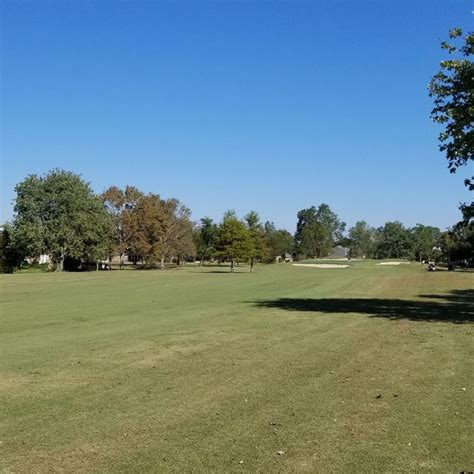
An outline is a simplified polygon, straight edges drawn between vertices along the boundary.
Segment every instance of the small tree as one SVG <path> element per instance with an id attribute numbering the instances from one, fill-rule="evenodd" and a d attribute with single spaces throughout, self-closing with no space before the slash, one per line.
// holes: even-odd
<path id="1" fill-rule="evenodd" d="M 273 223 L 266 221 L 264 228 L 267 241 L 268 251 L 268 261 L 274 262 L 278 256 L 285 256 L 286 252 L 287 253 L 293 254 L 294 244 L 294 240 L 292 235 L 286 230 L 280 229 L 276 229 Z"/>
<path id="2" fill-rule="evenodd" d="M 249 233 L 251 245 L 249 248 L 250 266 L 250 272 L 254 272 L 255 262 L 260 261 L 267 259 L 269 254 L 268 243 L 264 229 L 261 223 L 258 213 L 254 211 L 250 211 L 245 217 L 245 219 Z"/>
<path id="3" fill-rule="evenodd" d="M 7 224 L 0 229 L 0 273 L 12 273 L 16 268 L 20 266 L 25 256 L 22 248 L 20 242 L 15 241 L 15 237 L 14 230 L 11 225 Z"/>
<path id="4" fill-rule="evenodd" d="M 252 243 L 249 231 L 244 223 L 238 219 L 234 211 L 229 211 L 225 214 L 222 222 L 217 229 L 216 247 L 216 255 L 221 259 L 225 261 L 230 261 L 231 265 L 230 271 L 233 272 L 236 261 L 244 261 L 248 259 L 252 250 Z"/>
<path id="5" fill-rule="evenodd" d="M 200 265 L 202 265 L 204 260 L 209 258 L 213 255 L 216 240 L 217 226 L 214 224 L 212 219 L 208 217 L 205 217 L 200 220 L 199 228 L 195 229 L 194 236 L 194 240 L 198 257 L 200 261 Z"/>

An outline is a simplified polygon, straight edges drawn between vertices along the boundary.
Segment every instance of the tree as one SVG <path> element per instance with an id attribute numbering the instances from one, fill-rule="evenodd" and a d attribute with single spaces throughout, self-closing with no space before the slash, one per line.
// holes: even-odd
<path id="1" fill-rule="evenodd" d="M 323 203 L 319 207 L 316 214 L 316 221 L 322 224 L 325 229 L 329 232 L 331 241 L 331 246 L 337 244 L 342 238 L 346 225 L 346 224 L 339 219 L 336 213 L 333 212 L 328 205 Z"/>
<path id="2" fill-rule="evenodd" d="M 474 62 L 470 59 L 474 53 L 474 33 L 470 32 L 462 39 L 463 33 L 460 28 L 455 28 L 449 31 L 449 38 L 454 41 L 461 40 L 465 41 L 459 46 L 445 41 L 441 42 L 441 48 L 449 53 L 451 58 L 440 62 L 440 71 L 434 75 L 429 85 L 429 95 L 434 98 L 434 107 L 431 113 L 432 120 L 443 125 L 445 129 L 439 134 L 440 146 L 440 151 L 445 152 L 450 172 L 454 173 L 461 166 L 465 165 L 470 161 L 474 160 Z M 474 189 L 474 177 L 465 180 L 465 184 L 472 190 Z"/>
<path id="3" fill-rule="evenodd" d="M 436 227 L 426 226 L 418 224 L 413 228 L 411 229 L 412 247 L 414 253 L 414 257 L 421 262 L 425 259 L 429 261 L 432 260 L 433 253 L 438 246 L 441 234 L 440 229 Z"/>
<path id="4" fill-rule="evenodd" d="M 300 251 L 301 255 L 313 258 L 318 257 L 325 257 L 330 254 L 332 246 L 330 232 L 324 225 L 319 222 L 313 222 L 304 227 L 301 233 Z"/>
<path id="5" fill-rule="evenodd" d="M 190 219 L 190 210 L 176 199 L 162 200 L 158 194 L 149 193 L 138 197 L 130 213 L 126 213 L 126 226 L 129 237 L 126 241 L 130 254 L 150 265 L 160 259 L 160 268 L 165 269 L 165 259 L 177 259 L 179 264 L 187 257 L 195 254 L 195 247 L 193 239 L 193 225 Z"/>
<path id="6" fill-rule="evenodd" d="M 277 230 L 273 223 L 267 221 L 264 226 L 267 241 L 268 249 L 268 262 L 274 262 L 278 256 L 285 256 L 286 253 L 293 253 L 294 244 L 294 240 L 292 235 L 286 230 L 281 229 Z"/>
<path id="7" fill-rule="evenodd" d="M 250 272 L 254 272 L 255 261 L 268 259 L 269 252 L 267 239 L 264 228 L 261 223 L 258 213 L 254 211 L 250 211 L 245 217 L 245 219 L 249 233 L 251 244 L 249 248 L 250 266 Z"/>
<path id="8" fill-rule="evenodd" d="M 328 205 L 323 203 L 317 209 L 314 205 L 310 208 L 299 211 L 297 215 L 298 221 L 295 236 L 295 247 L 297 254 L 301 256 L 318 257 L 322 257 L 327 256 L 330 252 L 332 247 L 340 240 L 345 229 L 345 223 L 340 221 L 337 215 L 332 211 Z"/>
<path id="9" fill-rule="evenodd" d="M 139 197 L 133 210 L 129 215 L 128 225 L 130 238 L 129 243 L 129 247 L 130 253 L 139 259 L 149 264 L 153 263 L 159 256 L 161 251 L 160 245 L 164 230 L 166 217 L 162 202 L 159 195 L 151 193 Z"/>
<path id="10" fill-rule="evenodd" d="M 350 256 L 356 258 L 365 258 L 371 256 L 373 251 L 374 235 L 374 229 L 369 226 L 365 221 L 358 221 L 353 227 L 349 229 L 348 243 L 350 251 Z"/>
<path id="11" fill-rule="evenodd" d="M 17 195 L 14 208 L 15 214 L 13 223 L 16 240 L 20 241 L 29 255 L 50 254 L 58 271 L 62 271 L 65 257 L 85 259 L 90 258 L 98 259 L 105 256 L 102 252 L 109 242 L 111 225 L 109 217 L 102 202 L 93 192 L 89 184 L 83 181 L 79 175 L 71 172 L 60 170 L 53 170 L 44 176 L 30 175 L 15 187 Z"/>
<path id="12" fill-rule="evenodd" d="M 377 230 L 375 234 L 375 256 L 380 259 L 387 258 L 405 258 L 409 257 L 412 250 L 409 232 L 400 222 L 397 221 L 393 222 L 388 222 Z"/>
<path id="13" fill-rule="evenodd" d="M 0 227 L 0 273 L 12 273 L 16 268 L 20 266 L 25 256 L 20 242 L 15 241 L 15 235 L 14 230 L 11 225 L 7 224 Z"/>
<path id="14" fill-rule="evenodd" d="M 160 268 L 164 269 L 164 263 L 166 258 L 177 257 L 179 264 L 186 256 L 194 255 L 196 250 L 193 239 L 193 226 L 190 218 L 191 214 L 190 210 L 176 199 L 169 199 L 162 202 L 164 213 L 164 218 L 162 226 L 163 231 L 159 241 L 159 253 L 161 260 Z"/>
<path id="15" fill-rule="evenodd" d="M 444 258 L 449 262 L 466 262 L 471 265 L 474 263 L 474 222 L 465 223 L 461 221 L 446 232 L 444 232 L 440 235 L 439 244 Z"/>
<path id="16" fill-rule="evenodd" d="M 216 240 L 216 236 L 217 228 L 216 224 L 214 224 L 212 219 L 208 217 L 205 217 L 200 220 L 200 226 L 195 230 L 194 239 L 197 254 L 200 261 L 200 265 L 202 265 L 204 260 L 210 258 L 213 253 Z"/>
<path id="17" fill-rule="evenodd" d="M 450 172 L 454 173 L 461 166 L 466 165 L 474 159 L 474 63 L 471 58 L 474 53 L 474 32 L 469 32 L 463 37 L 463 31 L 459 28 L 455 28 L 449 31 L 449 37 L 452 42 L 442 41 L 441 46 L 452 58 L 441 61 L 439 72 L 433 76 L 429 86 L 429 95 L 434 98 L 434 107 L 431 113 L 432 120 L 443 125 L 445 129 L 439 134 L 440 146 L 440 151 L 445 152 Z M 460 208 L 463 214 L 463 225 L 468 227 L 474 214 L 474 201 L 469 204 L 465 203 Z M 470 190 L 474 190 L 474 177 L 464 179 L 464 183 Z M 462 44 L 452 44 L 460 40 Z"/>
<path id="18" fill-rule="evenodd" d="M 238 219 L 234 211 L 228 211 L 225 214 L 222 222 L 217 229 L 216 247 L 216 255 L 223 260 L 231 262 L 230 272 L 234 272 L 235 261 L 244 260 L 248 259 L 252 249 L 252 243 L 249 231 L 244 223 Z"/>
<path id="19" fill-rule="evenodd" d="M 460 210 L 462 214 L 463 218 L 461 222 L 458 224 L 467 225 L 474 221 L 474 202 L 470 204 L 465 203 L 460 206 Z"/>
<path id="20" fill-rule="evenodd" d="M 122 190 L 115 186 L 109 187 L 101 196 L 108 213 L 110 214 L 113 226 L 112 253 L 120 256 L 120 268 L 122 269 L 124 264 L 123 261 L 125 254 L 133 245 L 134 232 L 137 228 L 132 225 L 133 219 L 132 214 L 135 210 L 139 200 L 144 196 L 137 188 L 128 185 Z"/>

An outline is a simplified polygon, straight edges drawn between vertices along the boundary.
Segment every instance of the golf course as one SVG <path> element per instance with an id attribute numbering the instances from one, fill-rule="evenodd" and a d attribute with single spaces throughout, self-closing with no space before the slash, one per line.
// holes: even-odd
<path id="1" fill-rule="evenodd" d="M 115 270 L 107 272 L 21 273 L 0 276 L 1 361 L 0 396 L 0 472 L 460 472 L 474 469 L 472 412 L 473 398 L 473 371 L 474 273 L 461 270 L 429 272 L 417 263 L 380 266 L 373 260 L 354 260 L 347 269 L 304 267 L 287 264 L 258 265 L 252 274 L 247 266 L 237 266 L 233 274 L 226 265 L 202 266 L 192 265 L 166 270 Z"/>

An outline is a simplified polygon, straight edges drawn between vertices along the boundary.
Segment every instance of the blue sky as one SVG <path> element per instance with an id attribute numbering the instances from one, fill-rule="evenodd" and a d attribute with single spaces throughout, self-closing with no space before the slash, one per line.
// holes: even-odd
<path id="1" fill-rule="evenodd" d="M 375 227 L 395 218 L 410 226 L 419 222 L 444 228 L 459 220 L 458 202 L 470 199 L 462 180 L 471 171 L 465 168 L 453 176 L 447 171 L 445 158 L 438 150 L 438 127 L 430 121 L 431 100 L 427 94 L 427 85 L 443 56 L 438 44 L 453 26 L 473 28 L 473 1 L 293 1 L 191 2 L 129 1 L 2 1 L 2 130 L 1 221 L 11 219 L 15 184 L 31 173 L 43 173 L 55 166 L 80 173 L 99 193 L 110 185 L 134 184 L 142 190 L 180 199 L 192 210 L 195 219 L 208 215 L 218 220 L 226 209 L 232 208 L 242 215 L 252 208 L 277 225 L 294 232 L 297 210 L 326 202 L 350 225 L 363 218 Z"/>

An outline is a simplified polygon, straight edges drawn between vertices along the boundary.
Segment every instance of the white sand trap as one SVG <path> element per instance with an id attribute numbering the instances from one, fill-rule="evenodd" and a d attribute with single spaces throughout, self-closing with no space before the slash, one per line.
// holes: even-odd
<path id="1" fill-rule="evenodd" d="M 410 262 L 383 262 L 375 264 L 377 265 L 381 265 L 396 266 L 403 264 L 410 264 Z"/>
<path id="2" fill-rule="evenodd" d="M 294 262 L 293 266 L 306 267 L 318 268 L 329 269 L 333 269 L 348 268 L 349 266 L 350 265 L 332 264 L 295 264 Z"/>

